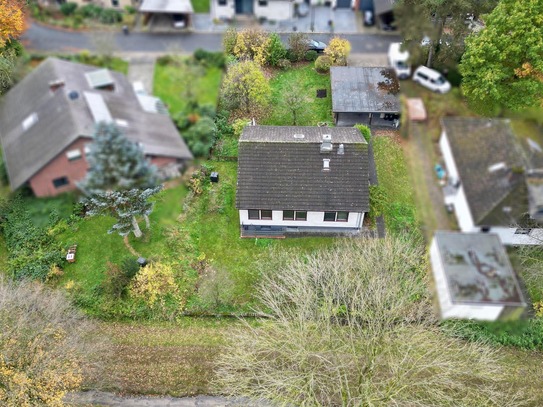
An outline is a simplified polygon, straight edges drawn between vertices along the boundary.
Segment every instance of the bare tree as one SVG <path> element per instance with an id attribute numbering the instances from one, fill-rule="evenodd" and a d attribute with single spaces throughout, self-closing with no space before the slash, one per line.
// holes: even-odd
<path id="1" fill-rule="evenodd" d="M 414 244 L 404 237 L 389 237 L 382 239 L 360 239 L 342 242 L 340 246 L 311 255 L 278 262 L 272 272 L 266 272 L 259 290 L 260 299 L 271 318 L 257 326 L 248 324 L 236 333 L 222 356 L 217 376 L 219 383 L 233 395 L 267 399 L 283 405 L 345 406 L 415 405 L 420 406 L 450 405 L 465 406 L 521 405 L 521 399 L 506 384 L 496 351 L 478 343 L 466 343 L 443 335 L 434 324 L 425 281 L 427 265 L 422 244 Z"/>
<path id="2" fill-rule="evenodd" d="M 292 125 L 297 125 L 300 123 L 302 114 L 306 111 L 307 105 L 310 102 L 304 91 L 302 87 L 298 83 L 292 87 L 288 89 L 284 96 L 283 100 L 287 108 L 292 115 Z"/>

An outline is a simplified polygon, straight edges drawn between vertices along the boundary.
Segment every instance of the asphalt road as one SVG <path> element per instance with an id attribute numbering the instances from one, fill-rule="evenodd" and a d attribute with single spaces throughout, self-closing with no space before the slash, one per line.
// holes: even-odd
<path id="1" fill-rule="evenodd" d="M 108 40 L 115 51 L 126 52 L 149 52 L 162 53 L 175 51 L 192 53 L 195 49 L 202 48 L 211 51 L 222 50 L 222 33 L 175 33 L 169 34 L 147 33 L 132 33 L 128 35 L 112 32 Z M 95 34 L 87 32 L 74 32 L 58 30 L 34 23 L 33 22 L 21 38 L 26 48 L 32 51 L 45 52 L 77 52 L 85 49 L 91 51 L 95 50 Z M 351 53 L 383 53 L 387 51 L 390 42 L 399 41 L 400 37 L 385 35 L 351 34 L 341 36 L 350 41 L 352 48 Z M 311 35 L 314 39 L 326 42 L 330 39 L 331 35 L 327 34 Z M 287 43 L 288 35 L 281 35 L 283 41 Z"/>

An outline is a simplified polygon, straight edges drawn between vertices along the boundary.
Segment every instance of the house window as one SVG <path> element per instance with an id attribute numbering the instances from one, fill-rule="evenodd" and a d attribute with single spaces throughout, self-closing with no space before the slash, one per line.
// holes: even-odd
<path id="1" fill-rule="evenodd" d="M 294 220 L 294 211 L 283 211 L 283 220 Z"/>
<path id="2" fill-rule="evenodd" d="M 261 210 L 261 219 L 264 220 L 271 220 L 272 218 L 272 210 Z"/>
<path id="3" fill-rule="evenodd" d="M 283 220 L 289 220 L 306 221 L 307 219 L 307 212 L 305 211 L 297 211 L 285 210 L 287 211 L 283 211 Z"/>
<path id="4" fill-rule="evenodd" d="M 532 230 L 531 228 L 518 228 L 515 230 L 515 234 L 518 234 L 529 235 Z"/>
<path id="5" fill-rule="evenodd" d="M 349 212 L 343 211 L 339 211 L 337 212 L 325 212 L 324 217 L 324 221 L 337 222 L 347 222 L 348 218 Z"/>
<path id="6" fill-rule="evenodd" d="M 114 7 L 118 7 L 119 5 L 119 1 L 117 0 L 111 0 L 112 6 Z"/>
<path id="7" fill-rule="evenodd" d="M 348 214 L 350 213 L 343 211 L 339 211 L 338 213 L 337 211 L 336 221 L 341 222 L 347 222 L 348 220 Z"/>
<path id="8" fill-rule="evenodd" d="M 78 149 L 73 149 L 75 150 L 70 150 L 66 152 L 66 156 L 70 162 L 81 158 L 82 156 L 81 151 Z"/>
<path id="9" fill-rule="evenodd" d="M 60 177 L 55 179 L 52 181 L 55 188 L 59 188 L 61 187 L 69 184 L 69 182 L 68 178 L 64 176 L 65 177 Z"/>
<path id="10" fill-rule="evenodd" d="M 295 219 L 299 221 L 306 221 L 307 219 L 307 212 L 305 211 L 296 211 L 295 214 Z"/>
<path id="11" fill-rule="evenodd" d="M 268 5 L 268 1 L 266 0 L 259 0 L 258 3 L 258 5 L 264 7 Z"/>
<path id="12" fill-rule="evenodd" d="M 271 220 L 272 218 L 272 210 L 261 210 L 252 209 L 248 210 L 249 219 L 260 220 Z"/>
<path id="13" fill-rule="evenodd" d="M 227 0 L 218 0 L 218 4 L 221 6 L 226 6 L 227 4 Z"/>
<path id="14" fill-rule="evenodd" d="M 336 216 L 336 212 L 325 212 L 324 215 L 324 221 L 335 221 Z"/>

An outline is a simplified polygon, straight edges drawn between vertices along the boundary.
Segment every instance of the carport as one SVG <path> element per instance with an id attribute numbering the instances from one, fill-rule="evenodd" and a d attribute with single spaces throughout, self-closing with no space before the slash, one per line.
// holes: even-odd
<path id="1" fill-rule="evenodd" d="M 332 106 L 336 126 L 352 126 L 356 124 L 364 124 L 372 126 L 389 127 L 395 127 L 399 126 L 400 104 L 398 96 L 399 90 L 399 83 L 393 71 L 386 67 L 331 67 L 331 76 Z"/>
<path id="2" fill-rule="evenodd" d="M 165 25 L 169 28 L 189 28 L 192 24 L 192 17 L 194 11 L 190 0 L 144 0 L 138 11 L 144 15 L 143 23 L 146 25 L 148 24 L 157 25 Z"/>

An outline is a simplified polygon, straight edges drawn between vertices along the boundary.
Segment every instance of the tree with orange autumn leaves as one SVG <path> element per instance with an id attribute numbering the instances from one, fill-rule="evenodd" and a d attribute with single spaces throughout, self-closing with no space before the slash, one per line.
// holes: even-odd
<path id="1" fill-rule="evenodd" d="M 0 48 L 4 47 L 7 41 L 12 38 L 16 38 L 24 31 L 25 27 L 24 12 L 25 2 L 22 0 L 2 0 L 0 3 Z"/>

